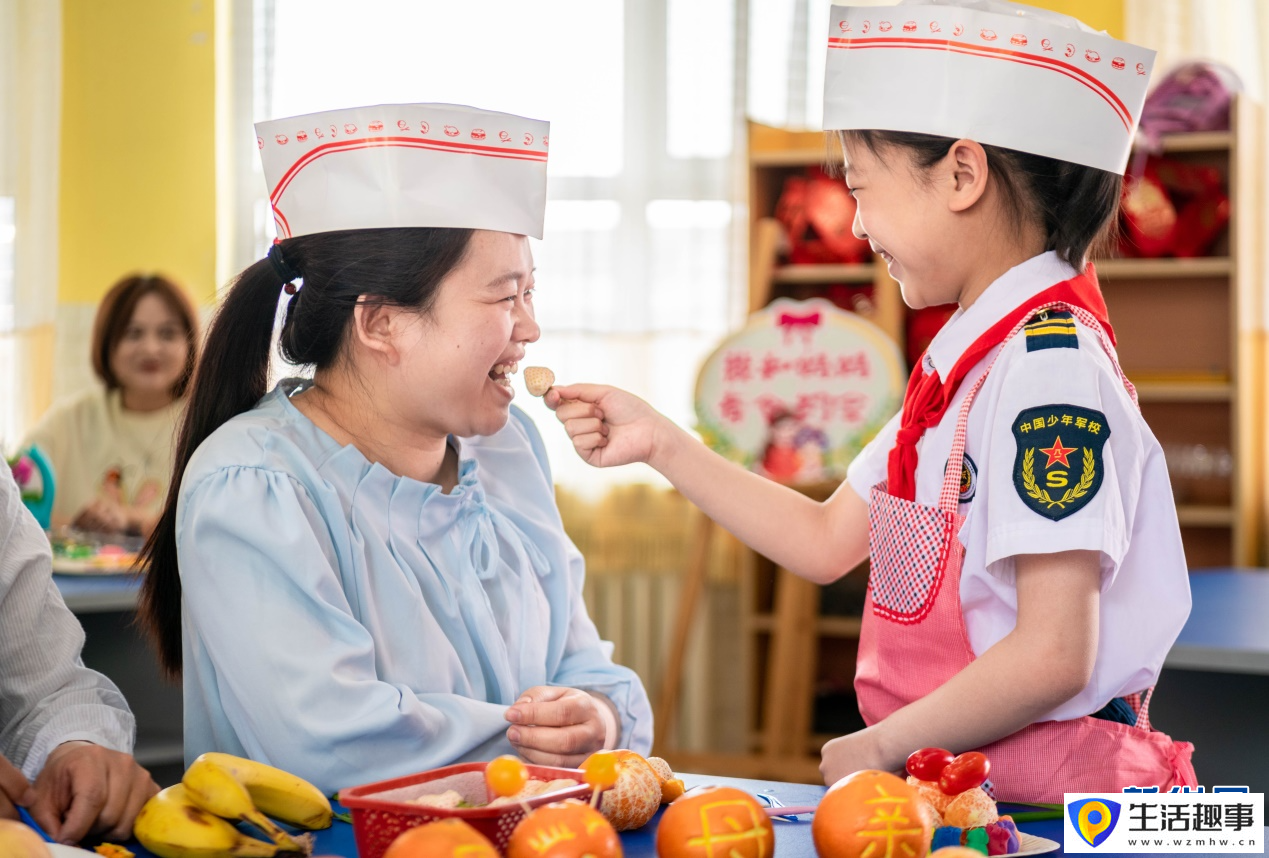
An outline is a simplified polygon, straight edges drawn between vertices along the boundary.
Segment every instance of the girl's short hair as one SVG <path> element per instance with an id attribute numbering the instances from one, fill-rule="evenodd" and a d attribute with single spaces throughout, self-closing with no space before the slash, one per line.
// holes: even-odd
<path id="1" fill-rule="evenodd" d="M 1118 174 L 1051 158 L 990 145 L 982 145 L 987 157 L 989 174 L 997 180 L 1003 202 L 1015 223 L 1031 220 L 1041 225 L 1046 235 L 1046 250 L 1052 250 L 1077 270 L 1083 269 L 1089 255 L 1107 255 L 1113 248 L 1124 177 Z M 918 168 L 928 169 L 945 157 L 955 140 L 948 137 L 908 132 L 873 130 L 837 131 L 841 144 L 860 143 L 876 156 L 889 147 L 909 150 Z"/>
<path id="2" fill-rule="evenodd" d="M 113 285 L 99 304 L 94 322 L 91 345 L 91 355 L 94 372 L 109 390 L 119 389 L 120 384 L 111 367 L 111 358 L 125 335 L 137 305 L 144 296 L 153 294 L 159 297 L 178 318 L 187 336 L 188 347 L 185 367 L 173 388 L 173 394 L 177 399 L 183 396 L 196 366 L 199 331 L 198 315 L 187 293 L 173 281 L 160 274 L 133 274 L 124 277 Z"/>

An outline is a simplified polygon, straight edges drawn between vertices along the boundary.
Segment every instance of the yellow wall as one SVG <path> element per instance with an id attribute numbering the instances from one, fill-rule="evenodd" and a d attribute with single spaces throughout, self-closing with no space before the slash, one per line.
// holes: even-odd
<path id="1" fill-rule="evenodd" d="M 96 302 L 119 276 L 134 270 L 161 270 L 186 285 L 200 303 L 211 303 L 215 293 L 215 79 L 213 33 L 214 0 L 63 0 L 63 84 L 60 188 L 59 299 L 62 303 Z"/>
<path id="2" fill-rule="evenodd" d="M 1020 0 L 1026 3 L 1075 17 L 1094 29 L 1104 30 L 1113 38 L 1124 39 L 1124 17 L 1123 0 Z"/>

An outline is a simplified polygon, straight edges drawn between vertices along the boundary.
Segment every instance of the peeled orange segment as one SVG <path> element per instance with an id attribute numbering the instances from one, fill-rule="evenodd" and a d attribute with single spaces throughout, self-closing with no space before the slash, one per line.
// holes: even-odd
<path id="1" fill-rule="evenodd" d="M 661 785 L 656 773 L 646 759 L 633 751 L 619 750 L 611 752 L 617 756 L 617 777 L 615 785 L 604 793 L 599 810 L 618 832 L 641 828 L 655 815 L 661 804 Z"/>

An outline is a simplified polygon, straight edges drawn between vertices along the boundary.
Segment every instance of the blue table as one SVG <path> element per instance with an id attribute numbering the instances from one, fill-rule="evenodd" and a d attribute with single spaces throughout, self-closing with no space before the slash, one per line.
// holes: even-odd
<path id="1" fill-rule="evenodd" d="M 1193 605 L 1190 617 L 1165 662 L 1165 667 L 1171 668 L 1269 675 L 1269 570 L 1237 569 L 1194 570 L 1190 577 Z"/>
<path id="2" fill-rule="evenodd" d="M 128 574 L 69 575 L 55 573 L 53 579 L 68 607 L 77 614 L 135 610 L 141 583 L 141 577 Z"/>
<path id="3" fill-rule="evenodd" d="M 825 793 L 824 786 L 684 774 L 680 775 L 689 788 L 706 784 L 734 786 L 751 793 L 763 793 L 776 796 L 787 805 L 816 805 Z M 811 835 L 811 817 L 807 815 L 794 822 L 773 820 L 776 834 L 775 858 L 813 858 L 815 853 Z M 317 833 L 314 855 L 332 855 L 344 858 L 357 858 L 352 828 L 349 824 L 337 822 L 330 829 Z M 649 824 L 638 830 L 621 834 L 625 858 L 655 858 L 655 837 L 662 810 Z M 1062 842 L 1060 821 L 1045 821 L 1021 826 L 1028 833 Z M 152 854 L 135 843 L 128 846 L 140 857 L 153 858 Z M 1060 850 L 1050 854 L 1062 854 Z"/>

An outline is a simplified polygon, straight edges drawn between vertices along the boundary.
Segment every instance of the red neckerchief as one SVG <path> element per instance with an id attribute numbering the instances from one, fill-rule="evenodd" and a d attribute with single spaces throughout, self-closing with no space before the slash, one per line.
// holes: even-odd
<path id="1" fill-rule="evenodd" d="M 991 350 L 998 346 L 1020 321 L 1037 307 L 1054 302 L 1063 302 L 1086 310 L 1098 320 L 1114 344 L 1114 336 L 1094 268 L 1090 263 L 1083 274 L 1045 289 L 1002 317 L 967 348 L 944 380 L 935 372 L 924 373 L 924 353 L 914 367 L 906 390 L 900 428 L 888 460 L 888 492 L 899 499 L 915 500 L 915 475 L 918 459 L 916 445 L 927 428 L 938 424 L 949 406 L 962 380 Z"/>

